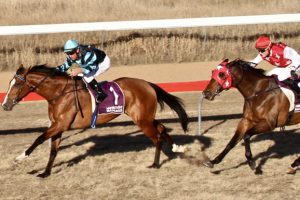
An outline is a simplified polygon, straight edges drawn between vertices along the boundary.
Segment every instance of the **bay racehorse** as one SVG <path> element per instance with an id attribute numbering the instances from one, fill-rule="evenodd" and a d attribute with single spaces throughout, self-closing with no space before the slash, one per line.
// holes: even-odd
<path id="1" fill-rule="evenodd" d="M 29 156 L 37 146 L 41 144 L 50 137 L 52 142 L 49 160 L 45 170 L 39 177 L 46 177 L 50 175 L 52 166 L 58 151 L 61 140 L 62 133 L 70 129 L 86 128 L 91 125 L 92 112 L 92 99 L 81 78 L 73 79 L 65 73 L 60 72 L 54 68 L 42 65 L 26 68 L 21 65 L 11 81 L 5 98 L 2 104 L 3 109 L 9 111 L 21 100 L 31 92 L 35 92 L 46 99 L 48 102 L 48 113 L 51 124 L 49 128 L 35 140 L 31 146 L 26 151 L 15 159 L 19 161 Z M 134 123 L 143 131 L 146 136 L 150 138 L 156 147 L 154 161 L 150 167 L 158 168 L 160 156 L 162 141 L 166 142 L 172 146 L 173 142 L 171 138 L 167 133 L 164 125 L 155 119 L 158 102 L 163 110 L 165 103 L 173 110 L 177 113 L 183 130 L 187 132 L 188 121 L 188 117 L 181 99 L 166 92 L 155 84 L 139 79 L 123 77 L 115 80 L 122 90 L 125 97 L 124 113 L 131 117 Z M 105 123 L 119 116 L 121 114 L 108 114 L 97 117 L 96 125 Z"/>
<path id="2" fill-rule="evenodd" d="M 262 133 L 271 131 L 277 127 L 283 127 L 287 125 L 293 125 L 300 122 L 300 112 L 289 115 L 289 110 L 290 104 L 288 99 L 279 87 L 274 77 L 266 76 L 264 74 L 264 70 L 252 67 L 251 67 L 249 63 L 240 59 L 237 59 L 231 62 L 226 59 L 213 70 L 211 80 L 203 92 L 204 98 L 211 100 L 222 91 L 234 86 L 241 93 L 244 98 L 244 103 L 242 119 L 239 122 L 235 134 L 222 152 L 213 159 L 204 163 L 206 166 L 210 167 L 221 162 L 226 155 L 239 141 L 244 140 L 245 148 L 245 155 L 248 163 L 251 169 L 256 170 L 256 165 L 252 157 L 252 153 L 250 147 L 250 140 L 251 136 Z M 290 165 L 288 173 L 296 173 L 296 168 L 300 163 L 300 156 Z"/>

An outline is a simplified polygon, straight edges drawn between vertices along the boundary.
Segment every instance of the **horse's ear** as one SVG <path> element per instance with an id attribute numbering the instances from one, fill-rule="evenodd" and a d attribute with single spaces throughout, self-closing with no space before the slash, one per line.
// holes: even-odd
<path id="1" fill-rule="evenodd" d="M 23 74 L 25 71 L 26 70 L 24 66 L 23 65 L 22 63 L 17 70 L 16 74 Z"/>
<path id="2" fill-rule="evenodd" d="M 229 59 L 225 59 L 219 64 L 222 65 L 226 65 L 228 63 Z"/>

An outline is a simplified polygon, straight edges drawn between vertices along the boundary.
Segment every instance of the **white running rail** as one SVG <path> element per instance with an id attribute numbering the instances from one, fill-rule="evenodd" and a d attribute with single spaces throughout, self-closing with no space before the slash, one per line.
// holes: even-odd
<path id="1" fill-rule="evenodd" d="M 296 13 L 294 14 L 286 14 L 264 15 L 242 16 L 217 17 L 195 18 L 172 19 L 150 20 L 124 21 L 103 22 L 81 23 L 50 24 L 38 25 L 30 25 L 8 26 L 0 26 L 0 35 L 13 35 L 36 34 L 63 33 L 64 32 L 78 32 L 101 31 L 126 30 L 143 29 L 177 28 L 192 27 L 215 26 L 237 25 L 258 24 L 285 23 L 300 22 L 300 13 Z"/>

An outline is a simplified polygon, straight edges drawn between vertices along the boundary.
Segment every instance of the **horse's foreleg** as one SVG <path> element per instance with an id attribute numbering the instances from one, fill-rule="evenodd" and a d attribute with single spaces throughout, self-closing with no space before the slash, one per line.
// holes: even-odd
<path id="1" fill-rule="evenodd" d="M 242 139 L 243 135 L 241 132 L 237 131 L 233 137 L 222 152 L 213 160 L 211 162 L 212 164 L 216 164 L 220 163 L 230 150 L 235 147 L 238 142 Z"/>
<path id="2" fill-rule="evenodd" d="M 244 136 L 245 132 L 249 129 L 249 125 L 250 125 L 249 121 L 245 119 L 242 119 L 239 123 L 236 131 L 234 135 L 225 148 L 221 153 L 217 156 L 213 160 L 204 162 L 203 164 L 208 167 L 212 168 L 214 164 L 216 164 L 220 163 L 227 154 L 232 148 L 236 146 L 236 145 Z"/>
<path id="3" fill-rule="evenodd" d="M 62 133 L 60 133 L 58 134 L 52 138 L 51 148 L 49 160 L 46 168 L 44 172 L 43 173 L 38 175 L 38 177 L 44 178 L 50 175 L 51 174 L 51 170 L 55 159 L 57 154 L 58 150 L 61 140 Z"/>
<path id="4" fill-rule="evenodd" d="M 59 133 L 63 132 L 63 130 L 58 127 L 57 123 L 55 123 L 51 125 L 49 129 L 45 131 L 42 135 L 38 137 L 30 147 L 24 152 L 16 158 L 16 159 L 17 162 L 21 161 L 26 158 L 32 153 L 35 148 L 41 144 L 46 140 L 50 138 L 51 138 Z"/>

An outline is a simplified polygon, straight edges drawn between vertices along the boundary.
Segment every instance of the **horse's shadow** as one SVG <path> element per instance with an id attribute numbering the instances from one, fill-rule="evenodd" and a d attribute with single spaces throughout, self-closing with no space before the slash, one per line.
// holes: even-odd
<path id="1" fill-rule="evenodd" d="M 262 168 L 266 162 L 270 159 L 281 159 L 287 156 L 292 156 L 299 153 L 300 151 L 300 134 L 296 132 L 299 130 L 297 129 L 292 129 L 294 130 L 283 131 L 285 132 L 280 131 L 276 131 L 263 134 L 255 136 L 251 141 L 252 144 L 258 142 L 264 141 L 266 140 L 270 140 L 274 141 L 274 145 L 268 146 L 266 150 L 263 150 L 263 152 L 259 152 L 255 155 L 255 152 L 252 152 L 255 156 L 253 156 L 253 160 L 256 160 L 257 166 L 256 164 L 256 168 L 253 172 L 257 175 L 259 175 L 263 174 Z M 244 165 L 248 165 L 245 157 L 245 162 L 243 162 L 235 166 L 228 168 L 224 168 L 219 170 L 215 170 L 211 173 L 218 174 L 219 174 L 224 171 L 232 169 L 237 168 Z M 291 163 L 287 163 L 287 167 L 290 166 Z"/>
<path id="2" fill-rule="evenodd" d="M 67 145 L 63 145 L 60 147 L 60 151 L 63 151 L 74 146 L 80 146 L 89 143 L 95 144 L 88 148 L 85 153 L 77 156 L 67 161 L 63 161 L 54 165 L 54 168 L 65 164 L 69 167 L 79 163 L 88 157 L 93 156 L 99 156 L 104 155 L 110 153 L 122 153 L 131 152 L 142 151 L 148 148 L 154 147 L 154 146 L 150 139 L 145 136 L 140 130 L 138 130 L 124 135 L 116 134 L 112 134 L 103 136 L 99 135 L 95 135 Z M 211 139 L 207 137 L 203 136 L 179 135 L 171 135 L 174 142 L 179 145 L 185 145 L 193 143 L 197 140 L 202 144 L 202 149 L 208 148 L 211 144 Z M 171 147 L 170 147 L 164 142 L 162 151 L 168 156 L 170 156 Z M 162 165 L 169 160 L 164 160 L 160 163 Z M 31 173 L 36 172 L 36 169 Z M 170 132 L 171 128 L 167 130 Z"/>

